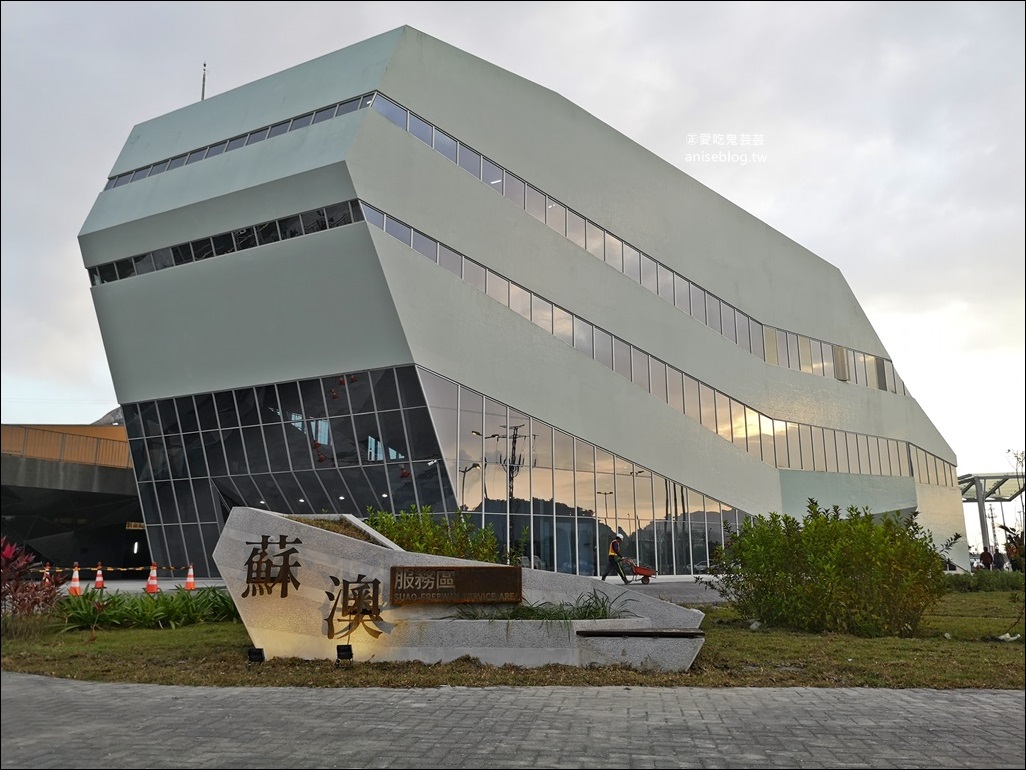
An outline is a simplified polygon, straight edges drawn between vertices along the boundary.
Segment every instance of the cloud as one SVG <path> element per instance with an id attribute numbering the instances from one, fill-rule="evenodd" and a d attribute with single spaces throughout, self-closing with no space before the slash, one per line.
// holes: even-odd
<path id="1" fill-rule="evenodd" d="M 960 458 L 971 460 L 976 472 L 1004 465 L 1006 450 L 1026 446 L 1021 410 L 1024 394 L 1024 115 L 1024 5 L 1020 3 L 309 3 L 57 3 L 3 3 L 2 56 L 3 421 L 25 421 L 34 396 L 90 422 L 114 406 L 114 396 L 75 237 L 133 125 L 199 99 L 203 62 L 208 63 L 207 94 L 220 93 L 406 23 L 559 93 L 833 264 L 843 272 L 914 393 Z M 762 135 L 765 163 L 689 162 L 688 134 Z M 974 423 L 964 419 L 973 407 L 992 409 L 992 417 Z"/>

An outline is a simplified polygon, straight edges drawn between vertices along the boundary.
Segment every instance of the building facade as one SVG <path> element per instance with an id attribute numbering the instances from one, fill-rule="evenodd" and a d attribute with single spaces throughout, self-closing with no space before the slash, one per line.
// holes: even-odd
<path id="1" fill-rule="evenodd" d="M 801 516 L 808 500 L 885 511 L 914 509 L 939 542 L 964 527 L 953 452 L 906 388 L 840 271 L 558 95 L 406 26 L 135 126 L 79 236 L 113 381 L 124 412 L 151 552 L 170 566 L 193 563 L 198 577 L 217 575 L 210 556 L 230 508 L 244 504 L 289 514 L 351 513 L 428 506 L 439 515 L 465 511 L 541 569 L 597 575 L 611 534 L 624 532 L 628 554 L 664 575 L 701 572 L 717 544 L 746 517 L 775 511 Z"/>

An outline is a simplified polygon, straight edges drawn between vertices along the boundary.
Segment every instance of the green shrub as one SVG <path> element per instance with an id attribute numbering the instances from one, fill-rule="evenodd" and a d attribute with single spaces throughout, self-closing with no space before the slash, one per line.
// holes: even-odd
<path id="1" fill-rule="evenodd" d="M 867 509 L 848 508 L 843 516 L 838 506 L 822 510 L 814 499 L 808 500 L 808 513 L 802 521 L 776 513 L 747 520 L 737 533 L 728 533 L 726 546 L 713 555 L 714 573 L 720 576 L 718 587 L 721 594 L 734 603 L 739 615 L 806 632 L 842 632 L 864 637 L 913 635 L 925 611 L 947 591 L 942 556 L 960 536 L 956 535 L 938 553 L 929 534 L 918 525 L 916 512 L 904 517 L 891 513 L 876 517 Z"/>
<path id="2" fill-rule="evenodd" d="M 500 563 L 500 552 L 497 538 L 491 527 L 477 527 L 467 512 L 444 516 L 433 515 L 429 506 L 420 507 L 413 506 L 396 514 L 384 511 L 369 511 L 363 522 L 407 551 L 467 559 L 491 563 Z"/>
<path id="3" fill-rule="evenodd" d="M 590 594 L 580 594 L 575 601 L 556 603 L 552 602 L 528 603 L 506 606 L 459 605 L 453 618 L 469 620 L 530 620 L 553 621 L 594 620 L 622 618 L 630 613 L 620 603 L 631 601 L 623 596 L 612 598 L 593 590 Z"/>
<path id="4" fill-rule="evenodd" d="M 972 573 L 946 574 L 945 577 L 949 591 L 962 593 L 969 592 L 1016 591 L 1022 592 L 1026 586 L 1026 575 L 1021 572 L 1015 572 L 1000 570 L 979 570 Z"/>
<path id="5" fill-rule="evenodd" d="M 1024 569 L 1024 555 L 1026 555 L 1026 551 L 1024 551 L 1024 531 L 1022 527 L 1015 529 L 1003 524 L 998 526 L 1006 533 L 1005 552 L 1006 557 L 1012 570 L 1017 572 L 1022 573 Z"/>
<path id="6" fill-rule="evenodd" d="M 81 596 L 62 596 L 55 609 L 55 614 L 63 620 L 65 630 L 95 630 L 99 628 L 173 628 L 201 623 L 235 621 L 240 619 L 235 605 L 228 592 L 213 586 L 195 591 L 187 591 L 181 588 L 173 592 L 153 594 L 128 594 L 87 589 Z"/>

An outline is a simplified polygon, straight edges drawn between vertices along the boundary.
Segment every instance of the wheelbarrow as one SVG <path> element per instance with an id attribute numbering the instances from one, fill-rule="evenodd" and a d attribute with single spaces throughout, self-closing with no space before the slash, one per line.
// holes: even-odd
<path id="1" fill-rule="evenodd" d="M 631 582 L 639 581 L 643 584 L 649 584 L 652 578 L 657 575 L 657 571 L 650 567 L 636 563 L 631 559 L 625 557 L 623 560 L 624 574 L 628 576 L 628 580 Z"/>

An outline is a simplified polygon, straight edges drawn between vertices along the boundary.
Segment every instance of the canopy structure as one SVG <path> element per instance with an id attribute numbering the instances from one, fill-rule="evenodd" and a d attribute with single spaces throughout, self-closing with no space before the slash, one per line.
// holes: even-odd
<path id="1" fill-rule="evenodd" d="M 986 503 L 996 502 L 1001 503 L 1010 502 L 1022 496 L 1024 488 L 1024 474 L 1020 472 L 1006 472 L 1008 473 L 969 474 L 958 476 L 958 483 L 964 503 L 976 503 L 978 508 L 983 542 L 984 547 L 992 550 L 994 545 L 991 541 L 992 527 L 988 526 L 986 507 Z"/>

